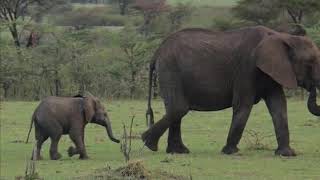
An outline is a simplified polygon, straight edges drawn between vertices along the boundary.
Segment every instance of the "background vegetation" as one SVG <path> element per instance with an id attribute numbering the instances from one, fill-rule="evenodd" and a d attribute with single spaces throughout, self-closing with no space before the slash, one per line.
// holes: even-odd
<path id="1" fill-rule="evenodd" d="M 104 100 L 108 99 L 106 106 L 112 121 L 114 131 L 118 138 L 122 133 L 122 122 L 129 124 L 134 114 L 132 159 L 141 159 L 149 170 L 168 172 L 171 178 L 198 179 L 270 179 L 320 179 L 319 168 L 320 159 L 319 154 L 319 121 L 307 113 L 305 101 L 296 100 L 305 98 L 305 92 L 301 90 L 288 90 L 289 101 L 288 105 L 292 145 L 297 150 L 299 157 L 293 158 L 274 157 L 273 153 L 276 143 L 270 118 L 263 103 L 258 104 L 251 116 L 240 146 L 241 152 L 233 156 L 220 155 L 220 151 L 225 142 L 231 116 L 231 110 L 207 113 L 189 113 L 183 121 L 183 138 L 192 153 L 188 155 L 169 155 L 165 153 L 166 135 L 161 139 L 159 152 L 153 153 L 142 147 L 140 135 L 145 129 L 145 101 L 139 101 L 146 96 L 148 64 L 153 52 L 167 35 L 185 27 L 201 27 L 219 31 L 254 25 L 264 25 L 282 32 L 310 36 L 320 47 L 320 0 L 287 0 L 283 1 L 261 0 L 81 0 L 0 0 L 0 7 L 0 126 L 1 166 L 0 179 L 11 179 L 24 173 L 26 161 L 31 155 L 32 144 L 24 144 L 32 113 L 41 98 L 51 95 L 69 96 L 88 91 Z M 103 128 L 90 124 L 86 130 L 86 142 L 90 159 L 86 161 L 79 161 L 76 157 L 68 158 L 66 150 L 71 143 L 67 137 L 63 138 L 60 145 L 60 152 L 64 155 L 61 161 L 50 161 L 48 153 L 49 141 L 44 145 L 43 151 L 45 160 L 37 162 L 37 172 L 46 179 L 65 179 L 71 177 L 91 177 L 98 172 L 117 168 L 125 163 L 118 145 L 109 141 Z M 161 101 L 154 102 L 156 120 L 164 113 Z"/>
<path id="2" fill-rule="evenodd" d="M 1 54 L 0 95 L 1 99 L 30 100 L 38 100 L 45 96 L 52 95 L 73 95 L 86 90 L 100 97 L 115 98 L 144 98 L 146 94 L 146 89 L 148 62 L 155 49 L 163 39 L 169 34 L 185 27 L 201 27 L 219 30 L 226 30 L 245 26 L 261 24 L 282 31 L 295 33 L 296 23 L 301 26 L 315 42 L 320 43 L 319 22 L 319 2 L 312 0 L 305 1 L 291 0 L 281 2 L 260 0 L 230 0 L 226 1 L 188 0 L 183 1 L 173 0 L 155 0 L 151 1 L 141 0 L 80 0 L 64 1 L 34 0 L 10 1 L 5 0 L 1 5 L 3 11 L 0 20 L 0 40 Z M 13 13 L 5 14 L 12 5 Z"/>

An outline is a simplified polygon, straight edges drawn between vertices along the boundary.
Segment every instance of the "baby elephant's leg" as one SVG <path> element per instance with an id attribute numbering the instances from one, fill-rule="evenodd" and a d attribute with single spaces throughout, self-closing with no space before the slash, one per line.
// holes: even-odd
<path id="1" fill-rule="evenodd" d="M 79 153 L 78 149 L 72 146 L 71 145 L 68 149 L 68 153 L 69 157 L 72 157 L 74 155 L 79 154 Z"/>
<path id="2" fill-rule="evenodd" d="M 51 160 L 57 160 L 61 158 L 62 157 L 60 153 L 58 153 L 58 144 L 61 137 L 61 135 L 56 135 L 58 136 L 51 137 L 51 143 L 50 152 L 50 156 Z"/>
<path id="3" fill-rule="evenodd" d="M 68 152 L 69 156 L 72 156 L 76 154 L 80 154 L 80 159 L 88 159 L 88 155 L 87 155 L 83 140 L 83 135 L 84 137 L 83 130 L 80 133 L 79 130 L 75 129 L 70 131 L 69 135 L 71 139 L 74 143 L 76 147 L 77 148 L 75 148 L 71 146 L 69 147 Z"/>

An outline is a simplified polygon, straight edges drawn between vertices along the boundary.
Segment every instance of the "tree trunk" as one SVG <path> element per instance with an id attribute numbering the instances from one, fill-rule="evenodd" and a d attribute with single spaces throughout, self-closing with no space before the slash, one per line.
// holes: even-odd
<path id="1" fill-rule="evenodd" d="M 128 4 L 128 0 L 119 0 L 119 4 L 120 12 L 121 15 L 125 15 L 126 13 L 127 8 Z"/>
<path id="2" fill-rule="evenodd" d="M 8 94 L 10 86 L 10 84 L 6 82 L 3 84 L 4 95 L 4 99 L 7 99 L 8 98 Z"/>
<path id="3" fill-rule="evenodd" d="M 85 84 L 83 80 L 80 80 L 80 82 L 79 93 L 83 95 L 85 94 L 85 90 L 86 90 Z"/>
<path id="4" fill-rule="evenodd" d="M 304 100 L 305 95 L 304 90 L 303 88 L 299 88 L 301 89 L 301 93 L 300 94 L 301 100 Z"/>
<path id="5" fill-rule="evenodd" d="M 61 84 L 60 80 L 58 76 L 59 76 L 58 71 L 55 71 L 55 77 L 54 81 L 55 89 L 55 96 L 60 96 L 60 90 Z"/>
<path id="6" fill-rule="evenodd" d="M 13 23 L 11 27 L 10 26 L 10 31 L 14 41 L 15 46 L 19 48 L 21 45 L 19 40 L 18 31 L 17 30 L 16 23 Z"/>
<path id="7" fill-rule="evenodd" d="M 55 79 L 54 81 L 55 85 L 55 95 L 58 96 L 60 95 L 60 80 L 59 79 Z"/>
<path id="8" fill-rule="evenodd" d="M 130 98 L 133 99 L 134 97 L 135 92 L 136 88 L 136 81 L 135 83 L 136 75 L 136 71 L 132 71 L 131 74 L 130 90 Z"/>

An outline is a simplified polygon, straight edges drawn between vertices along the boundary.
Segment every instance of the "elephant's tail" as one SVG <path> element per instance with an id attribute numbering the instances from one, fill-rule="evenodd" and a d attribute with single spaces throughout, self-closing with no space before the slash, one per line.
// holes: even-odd
<path id="1" fill-rule="evenodd" d="M 34 113 L 31 119 L 30 127 L 28 133 L 27 138 L 25 143 L 27 144 L 29 140 L 29 138 L 33 125 L 33 124 L 35 120 L 35 113 Z"/>
<path id="2" fill-rule="evenodd" d="M 149 82 L 148 89 L 149 87 L 148 92 L 148 102 L 146 114 L 146 122 L 148 127 L 150 128 L 154 123 L 154 116 L 153 111 L 151 106 L 152 92 L 153 77 L 155 68 L 155 59 L 154 57 L 150 64 L 149 73 Z"/>

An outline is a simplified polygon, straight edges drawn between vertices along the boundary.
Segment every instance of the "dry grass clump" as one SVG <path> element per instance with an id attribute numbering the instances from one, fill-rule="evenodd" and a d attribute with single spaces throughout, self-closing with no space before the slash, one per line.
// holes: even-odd
<path id="1" fill-rule="evenodd" d="M 116 171 L 117 172 L 118 172 L 124 177 L 128 177 L 140 179 L 151 179 L 151 172 L 144 167 L 143 161 L 139 160 L 135 160 L 137 161 L 130 161 L 126 166 L 118 168 Z"/>
<path id="2" fill-rule="evenodd" d="M 141 160 L 131 160 L 124 166 L 113 170 L 109 167 L 108 167 L 101 169 L 95 171 L 95 173 L 87 176 L 74 178 L 80 180 L 92 179 L 93 180 L 190 180 L 191 178 L 186 177 L 169 173 L 165 171 L 157 169 L 153 171 L 150 170 L 145 167 L 143 161 Z"/>

